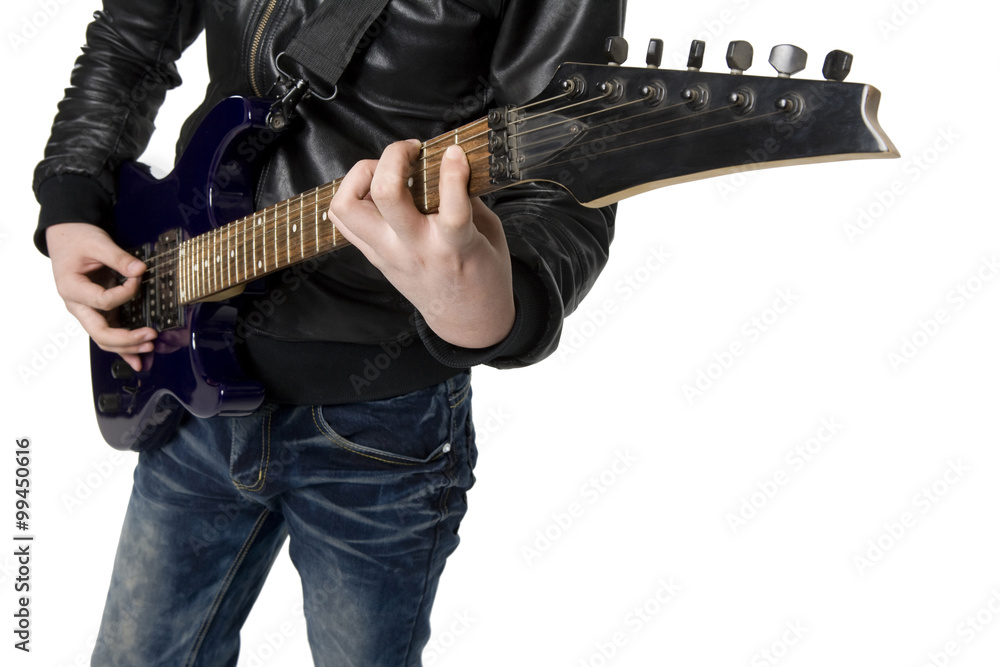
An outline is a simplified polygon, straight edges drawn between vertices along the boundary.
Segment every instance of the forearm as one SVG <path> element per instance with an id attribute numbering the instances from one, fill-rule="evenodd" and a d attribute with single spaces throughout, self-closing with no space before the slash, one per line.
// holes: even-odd
<path id="1" fill-rule="evenodd" d="M 84 221 L 110 230 L 116 168 L 122 161 L 136 158 L 144 149 L 153 130 L 153 120 L 167 90 L 181 82 L 173 63 L 201 28 L 195 2 L 150 2 L 139 3 L 105 2 L 106 11 L 98 13 L 87 31 L 87 43 L 72 72 L 70 86 L 59 105 L 43 160 L 36 167 L 33 186 L 42 209 L 34 242 L 45 253 L 45 230 L 54 223 Z"/>

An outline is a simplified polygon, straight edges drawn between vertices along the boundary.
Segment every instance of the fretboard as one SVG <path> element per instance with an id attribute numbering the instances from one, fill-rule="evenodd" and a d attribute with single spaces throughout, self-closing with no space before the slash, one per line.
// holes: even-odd
<path id="1" fill-rule="evenodd" d="M 183 305 L 199 301 L 290 266 L 350 245 L 349 241 L 337 230 L 327 211 L 342 178 L 285 200 L 181 243 L 160 261 L 173 265 L 179 303 Z M 488 122 L 484 118 L 423 143 L 418 160 L 413 165 L 408 186 L 418 210 L 426 214 L 435 213 L 439 204 L 438 182 L 442 155 L 449 145 L 458 144 L 463 147 L 471 167 L 469 195 L 477 196 L 494 190 L 489 178 Z"/>

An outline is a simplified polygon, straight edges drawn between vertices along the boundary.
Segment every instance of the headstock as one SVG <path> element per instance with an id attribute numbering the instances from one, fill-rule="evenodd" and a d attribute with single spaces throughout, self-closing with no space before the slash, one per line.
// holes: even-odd
<path id="1" fill-rule="evenodd" d="M 704 43 L 692 43 L 687 70 L 659 70 L 663 44 L 654 39 L 647 51 L 647 68 L 621 67 L 628 49 L 619 37 L 606 43 L 609 65 L 570 63 L 562 65 L 545 91 L 525 105 L 494 110 L 489 117 L 491 132 L 491 179 L 499 185 L 531 180 L 550 180 L 565 186 L 582 204 L 600 206 L 662 186 L 749 169 L 828 161 L 899 156 L 877 121 L 880 92 L 868 84 L 844 83 L 853 57 L 844 51 L 831 52 L 823 65 L 824 81 L 790 78 L 806 67 L 807 53 L 792 45 L 776 45 L 768 58 L 778 76 L 754 76 L 743 73 L 752 66 L 753 48 L 746 42 L 731 42 L 726 54 L 730 74 L 703 72 Z"/>

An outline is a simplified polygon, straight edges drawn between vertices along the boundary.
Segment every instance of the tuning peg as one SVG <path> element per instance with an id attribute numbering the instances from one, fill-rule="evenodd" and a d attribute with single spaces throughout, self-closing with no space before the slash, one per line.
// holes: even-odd
<path id="1" fill-rule="evenodd" d="M 628 44 L 624 37 L 618 36 L 607 37 L 605 44 L 605 54 L 609 65 L 621 65 L 627 59 L 628 51 Z"/>
<path id="2" fill-rule="evenodd" d="M 770 64 L 777 70 L 779 78 L 788 78 L 792 75 L 804 69 L 806 65 L 807 57 L 807 52 L 796 46 L 789 44 L 781 44 L 772 48 L 769 58 Z"/>
<path id="3" fill-rule="evenodd" d="M 664 46 L 662 40 L 654 38 L 650 40 L 647 50 L 646 59 L 647 67 L 652 68 L 659 68 L 662 61 L 663 50 Z"/>
<path id="4" fill-rule="evenodd" d="M 741 74 L 751 66 L 753 59 L 753 46 L 748 42 L 740 40 L 730 42 L 727 52 L 726 61 L 731 70 L 731 74 Z"/>
<path id="5" fill-rule="evenodd" d="M 705 49 L 705 42 L 700 40 L 693 40 L 691 44 L 687 65 L 688 70 L 695 71 L 699 71 L 703 65 L 703 61 Z"/>
<path id="6" fill-rule="evenodd" d="M 841 82 L 845 80 L 851 69 L 853 58 L 852 54 L 839 50 L 832 50 L 826 57 L 822 71 L 823 75 L 826 79 Z"/>

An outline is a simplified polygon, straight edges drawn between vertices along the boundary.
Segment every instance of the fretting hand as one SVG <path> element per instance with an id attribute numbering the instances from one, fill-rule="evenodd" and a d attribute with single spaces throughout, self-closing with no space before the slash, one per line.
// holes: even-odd
<path id="1" fill-rule="evenodd" d="M 412 165 L 419 155 L 420 142 L 404 141 L 391 144 L 378 160 L 359 161 L 341 182 L 328 210 L 338 230 L 367 257 L 421 314 L 431 329 L 444 340 L 459 347 L 484 348 L 502 341 L 511 330 L 515 314 L 509 253 L 501 222 L 479 199 L 468 197 L 470 166 L 460 146 L 450 146 L 441 161 L 438 212 L 425 216 L 416 207 L 407 185 Z"/>

